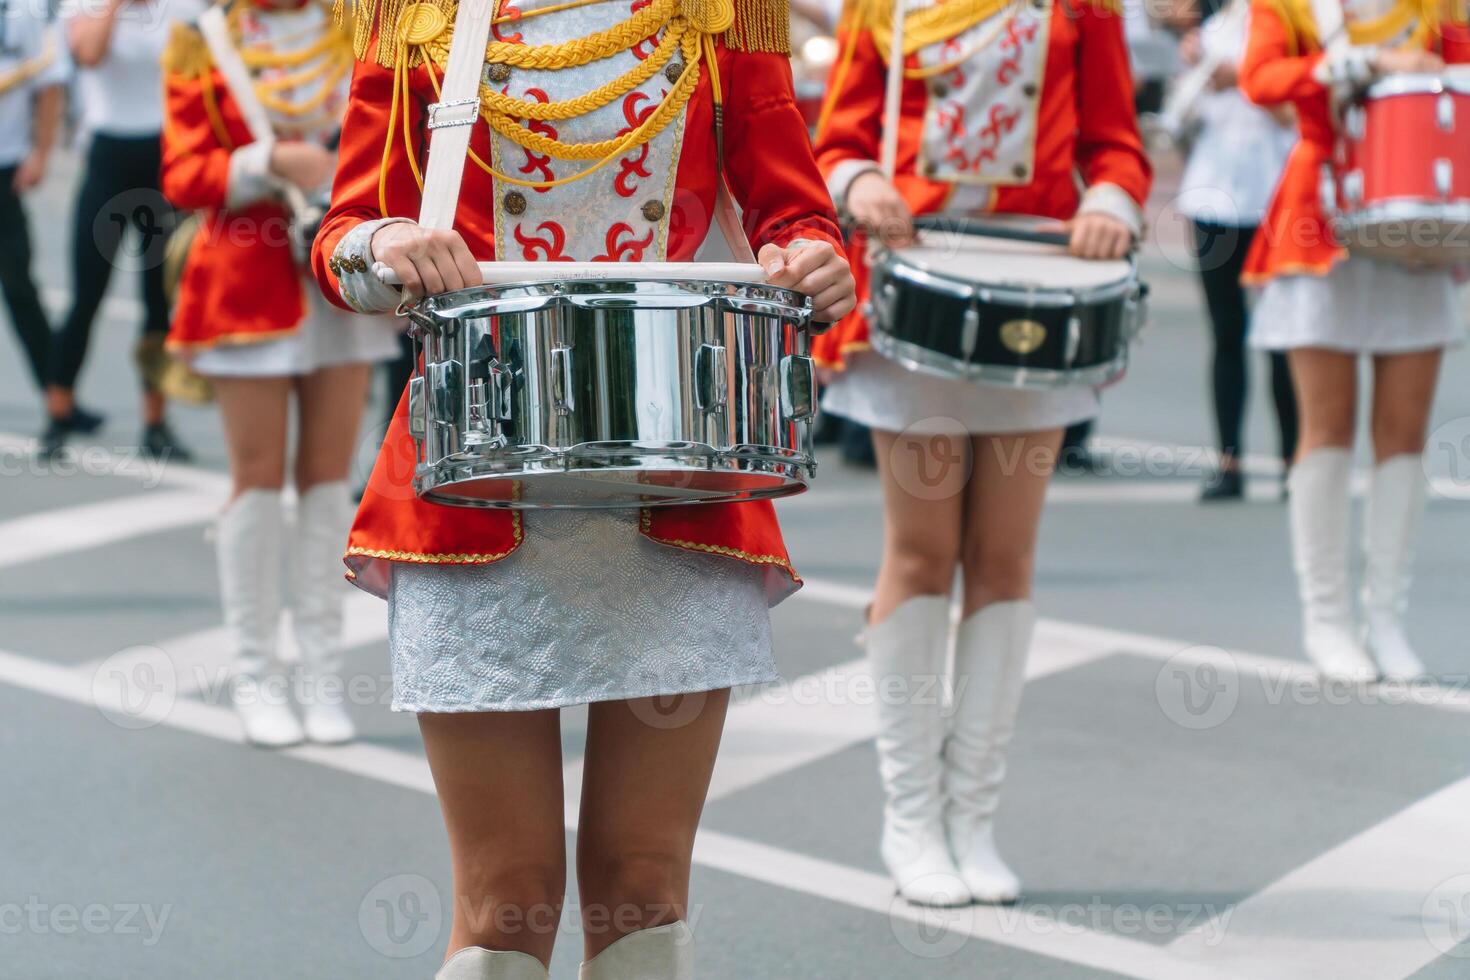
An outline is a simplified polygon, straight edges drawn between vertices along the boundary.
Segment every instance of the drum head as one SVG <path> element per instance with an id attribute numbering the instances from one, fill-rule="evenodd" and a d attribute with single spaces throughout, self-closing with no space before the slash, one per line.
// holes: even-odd
<path id="1" fill-rule="evenodd" d="M 1109 288 L 1126 282 L 1132 278 L 1132 265 L 1126 260 L 1105 261 L 1082 259 L 1071 255 L 1061 246 L 993 238 L 951 231 L 925 230 L 918 233 L 918 244 L 894 252 L 895 263 L 961 282 L 1017 289 L 1085 291 Z"/>

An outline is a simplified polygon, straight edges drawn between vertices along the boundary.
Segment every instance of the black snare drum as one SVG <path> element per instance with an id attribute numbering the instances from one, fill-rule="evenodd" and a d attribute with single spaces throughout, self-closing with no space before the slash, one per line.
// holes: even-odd
<path id="1" fill-rule="evenodd" d="M 920 229 L 917 245 L 885 253 L 874 266 L 869 315 L 873 349 L 912 370 L 1002 386 L 1045 389 L 1077 384 L 1102 385 L 1119 377 L 1126 369 L 1129 345 L 1143 324 L 1146 287 L 1140 283 L 1132 260 L 1098 261 L 1073 258 L 1054 235 L 999 230 L 1005 237 L 975 232 L 971 224 L 967 230 Z"/>

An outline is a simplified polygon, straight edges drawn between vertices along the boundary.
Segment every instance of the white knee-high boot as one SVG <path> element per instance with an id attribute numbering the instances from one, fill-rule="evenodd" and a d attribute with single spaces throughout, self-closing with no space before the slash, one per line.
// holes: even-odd
<path id="1" fill-rule="evenodd" d="M 480 947 L 468 947 L 458 951 L 447 960 L 435 976 L 435 980 L 547 980 L 549 973 L 539 960 L 524 952 L 491 950 Z"/>
<path id="2" fill-rule="evenodd" d="M 878 731 L 876 741 L 880 775 L 885 794 L 881 854 L 903 897 L 916 904 L 946 906 L 967 904 L 971 898 L 958 873 L 945 836 L 942 755 L 947 723 L 941 697 L 950 629 L 948 596 L 919 596 L 903 602 L 887 619 L 866 629 L 867 651 L 878 697 Z"/>
<path id="3" fill-rule="evenodd" d="M 1305 652 L 1324 677 L 1355 681 L 1375 680 L 1379 672 L 1360 644 L 1354 622 L 1349 565 L 1350 484 L 1352 453 L 1346 448 L 1325 448 L 1312 451 L 1293 466 L 1289 480 L 1291 537 L 1303 615 L 1303 640 Z"/>
<path id="4" fill-rule="evenodd" d="M 692 933 L 686 923 L 681 921 L 631 933 L 618 939 L 592 959 L 581 963 L 578 980 L 692 980 L 694 973 Z"/>
<path id="5" fill-rule="evenodd" d="M 1411 680 L 1425 674 L 1424 665 L 1414 651 L 1403 629 L 1403 619 L 1407 604 L 1415 542 L 1425 502 L 1425 480 L 1421 455 L 1406 454 L 1387 459 L 1374 469 L 1364 521 L 1363 538 L 1366 557 L 1363 596 L 1366 646 L 1386 677 Z"/>
<path id="6" fill-rule="evenodd" d="M 295 744 L 303 740 L 303 731 L 290 706 L 289 696 L 276 654 L 282 594 L 282 555 L 285 532 L 279 491 L 256 489 L 243 492 L 233 501 L 218 520 L 217 557 L 225 622 L 231 634 L 232 650 L 230 695 L 248 741 L 268 748 Z"/>
<path id="7" fill-rule="evenodd" d="M 342 632 L 344 602 L 350 586 L 344 582 L 342 559 L 353 516 L 353 507 L 346 483 L 338 481 L 314 485 L 301 495 L 298 506 L 293 617 L 294 630 L 303 661 L 296 694 L 301 703 L 306 737 L 318 743 L 338 744 L 352 740 L 356 731 L 344 703 Z"/>
<path id="8" fill-rule="evenodd" d="M 1034 605 L 1028 600 L 993 603 L 962 621 L 957 634 L 954 683 L 955 697 L 952 728 L 945 749 L 946 827 L 950 845 L 964 883 L 978 902 L 1003 903 L 1015 901 L 1020 895 L 1020 881 L 998 854 L 993 837 L 993 823 L 1006 770 L 1006 752 L 1014 732 L 1025 680 L 1025 667 L 1036 620 Z"/>

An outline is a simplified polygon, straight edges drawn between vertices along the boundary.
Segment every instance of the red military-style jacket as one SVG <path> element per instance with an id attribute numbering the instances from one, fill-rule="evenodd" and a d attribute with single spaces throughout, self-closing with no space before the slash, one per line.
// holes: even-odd
<path id="1" fill-rule="evenodd" d="M 1300 138 L 1287 163 L 1247 259 L 1242 278 L 1247 285 L 1261 285 L 1281 275 L 1324 275 L 1348 255 L 1332 234 L 1321 196 L 1322 169 L 1332 161 L 1337 133 L 1328 80 L 1324 79 L 1326 55 L 1316 40 L 1310 13 L 1276 0 L 1258 0 L 1252 7 L 1248 45 L 1240 70 L 1240 88 L 1249 99 L 1263 106 L 1290 104 L 1296 109 Z M 1470 32 L 1463 26 L 1446 24 L 1426 42 L 1450 63 L 1470 62 Z"/>
<path id="2" fill-rule="evenodd" d="M 646 154 L 634 153 L 608 169 L 609 194 L 655 195 L 661 207 L 644 211 L 656 225 L 666 216 L 663 255 L 655 254 L 654 236 L 629 222 L 582 230 L 580 240 L 568 229 L 587 219 L 553 194 L 522 187 L 503 187 L 475 162 L 467 163 L 454 226 L 478 260 L 691 260 L 711 227 L 717 179 L 714 107 L 709 73 L 703 72 L 685 109 L 675 168 L 659 172 Z M 842 246 L 835 213 L 810 149 L 806 126 L 795 104 L 788 58 L 783 52 L 739 49 L 719 40 L 715 46 L 724 106 L 724 173 L 743 212 L 746 232 L 754 248 L 806 239 Z M 323 292 L 339 305 L 345 305 L 333 257 L 344 237 L 361 223 L 386 216 L 418 216 L 421 194 L 409 156 L 422 163 L 425 144 L 425 107 L 438 100 L 426 63 L 407 70 L 407 110 L 402 106 L 389 139 L 395 72 L 376 61 L 376 41 L 357 67 L 341 143 L 332 203 L 313 250 L 313 265 Z M 521 544 L 523 526 L 516 512 L 454 507 L 423 501 L 410 488 L 416 456 L 402 400 L 386 437 L 352 529 L 345 560 L 357 585 L 384 596 L 390 563 L 490 563 L 507 557 Z M 746 562 L 768 569 L 767 589 L 774 602 L 799 586 L 769 501 L 645 508 L 639 527 L 652 541 Z M 560 162 L 526 150 L 501 164 L 531 177 L 565 174 Z M 482 161 L 492 160 L 490 134 L 482 116 L 472 132 L 470 151 Z M 618 9 L 624 17 L 648 5 L 646 0 L 615 0 L 587 11 Z M 649 102 L 634 92 L 624 99 L 630 125 Z M 777 0 L 742 0 L 735 9 L 748 11 L 752 4 L 785 9 Z M 526 21 L 526 30 L 566 15 L 549 13 Z M 496 240 L 496 215 L 505 223 L 507 241 Z M 506 212 L 504 201 L 520 194 L 518 210 Z M 521 98 L 514 73 L 506 83 L 509 93 Z M 504 28 L 496 35 L 507 42 L 520 35 Z M 562 30 L 561 39 L 581 36 L 575 26 Z M 409 149 L 395 130 L 407 124 Z"/>
<path id="3" fill-rule="evenodd" d="M 1035 2 L 1025 5 L 1033 20 L 1017 23 L 1011 4 L 962 35 L 907 55 L 905 69 L 926 76 L 906 78 L 901 88 L 895 183 L 913 214 L 1007 213 L 1071 219 L 1085 199 L 1078 180 L 1108 212 L 1140 211 L 1151 186 L 1151 169 L 1136 125 L 1131 74 L 1121 13 L 1095 0 L 1055 0 L 1039 19 Z M 867 0 L 850 3 L 838 46 L 851 54 L 834 63 L 829 90 L 829 115 L 817 137 L 817 161 L 840 205 L 852 176 L 875 167 L 880 154 L 888 52 L 874 32 L 853 15 Z M 814 357 L 826 367 L 842 368 L 846 352 L 868 347 L 868 323 L 859 308 L 814 343 Z M 860 300 L 866 297 L 869 276 L 860 232 L 849 244 Z"/>
<path id="4" fill-rule="evenodd" d="M 307 313 L 306 290 L 311 285 L 294 258 L 290 216 L 269 185 L 266 147 L 257 145 L 200 32 L 194 26 L 178 24 L 164 55 L 165 115 L 162 139 L 161 190 L 174 207 L 198 213 L 201 222 L 184 260 L 167 344 L 182 353 L 211 346 L 277 339 L 297 331 Z M 340 37 L 341 44 L 319 57 L 350 56 L 350 39 L 334 21 L 328 4 L 307 0 L 289 9 L 254 5 L 247 0 L 237 0 L 231 21 L 237 43 L 259 54 L 278 42 L 292 47 L 313 40 L 301 35 L 303 14 L 317 13 L 309 23 L 314 35 Z M 288 131 L 293 119 L 282 116 L 282 138 L 329 141 L 339 125 L 346 94 L 345 76 L 328 70 L 304 87 L 314 106 L 301 131 Z M 278 71 L 300 70 L 288 53 Z"/>

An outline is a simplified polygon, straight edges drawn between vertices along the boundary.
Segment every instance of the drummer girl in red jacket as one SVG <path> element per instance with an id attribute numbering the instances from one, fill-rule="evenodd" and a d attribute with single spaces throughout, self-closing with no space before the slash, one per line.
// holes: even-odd
<path id="1" fill-rule="evenodd" d="M 1288 353 L 1301 416 L 1301 440 L 1289 480 L 1292 542 L 1303 612 L 1305 653 L 1326 676 L 1358 680 L 1417 677 L 1425 669 L 1408 641 L 1403 624 L 1415 532 L 1425 497 L 1422 454 L 1443 348 L 1461 342 L 1464 326 L 1455 280 L 1449 271 L 1418 271 L 1393 263 L 1352 255 L 1336 243 L 1321 202 L 1321 173 L 1333 155 L 1339 108 L 1375 79 L 1396 72 L 1439 72 L 1447 62 L 1470 61 L 1470 35 L 1463 25 L 1441 24 L 1435 0 L 1421 7 L 1417 0 L 1346 0 L 1343 14 L 1351 44 L 1324 53 L 1309 4 L 1298 0 L 1261 0 L 1253 7 L 1248 48 L 1241 70 L 1241 87 L 1248 97 L 1265 106 L 1292 104 L 1299 119 L 1300 137 L 1247 261 L 1244 281 L 1265 287 L 1253 316 L 1252 345 Z M 1374 460 L 1363 532 L 1365 563 L 1362 627 L 1355 622 L 1350 583 L 1349 529 L 1352 450 L 1356 428 L 1358 359 L 1370 355 L 1374 373 L 1371 420 Z"/>
<path id="2" fill-rule="evenodd" d="M 813 354 L 835 373 L 823 406 L 872 428 L 885 498 L 884 551 L 865 642 L 876 674 L 904 679 L 943 677 L 950 642 L 949 599 L 957 566 L 963 573 L 963 616 L 955 647 L 953 729 L 947 741 L 941 705 L 921 696 L 883 706 L 878 747 L 887 800 L 881 851 L 903 895 L 918 903 L 1004 902 L 1016 899 L 1020 884 L 995 850 L 991 831 L 1035 617 L 1030 598 L 1035 545 L 1042 504 L 1064 427 L 1094 415 L 1097 403 L 1093 388 L 1079 385 L 1054 391 L 1019 390 L 916 375 L 869 349 L 867 319 L 855 312 L 818 340 Z M 895 247 L 911 240 L 911 214 L 1021 213 L 1068 221 L 1074 255 L 1112 260 L 1126 255 L 1139 234 L 1151 174 L 1136 127 L 1122 16 L 1100 0 L 905 2 L 904 59 L 894 181 L 887 180 L 878 166 L 894 5 L 887 0 L 854 0 L 847 10 L 816 152 L 835 201 L 870 234 Z M 861 294 L 868 279 L 862 234 L 850 245 Z"/>
<path id="3" fill-rule="evenodd" d="M 799 587 L 769 502 L 615 511 L 491 511 L 439 505 L 416 498 L 410 484 L 415 453 L 402 408 L 386 438 L 351 534 L 346 560 L 358 586 L 389 600 L 395 709 L 417 712 L 452 844 L 456 902 L 444 977 L 545 977 L 557 929 L 566 866 L 559 708 L 590 702 L 577 855 L 587 978 L 692 975 L 683 929 L 692 845 L 732 686 L 773 679 L 768 608 Z M 380 21 L 369 2 L 360 9 L 360 51 L 332 203 L 313 256 L 326 295 L 355 310 L 391 310 L 403 297 L 372 274 L 373 263 L 388 265 L 411 290 L 433 294 L 480 283 L 476 260 L 630 262 L 690 260 L 709 229 L 720 165 L 744 211 L 746 229 L 771 280 L 812 295 L 817 320 L 835 320 L 853 307 L 853 288 L 831 204 L 810 152 L 786 63 L 786 4 L 775 0 L 617 0 L 595 3 L 501 0 L 486 59 L 481 97 L 453 231 L 418 227 L 426 105 L 437 102 L 454 16 L 453 0 L 432 0 Z M 716 92 L 723 101 L 723 162 L 716 156 Z M 501 907 L 533 913 L 520 919 L 483 912 Z M 610 144 L 615 152 L 587 154 L 592 144 Z"/>

